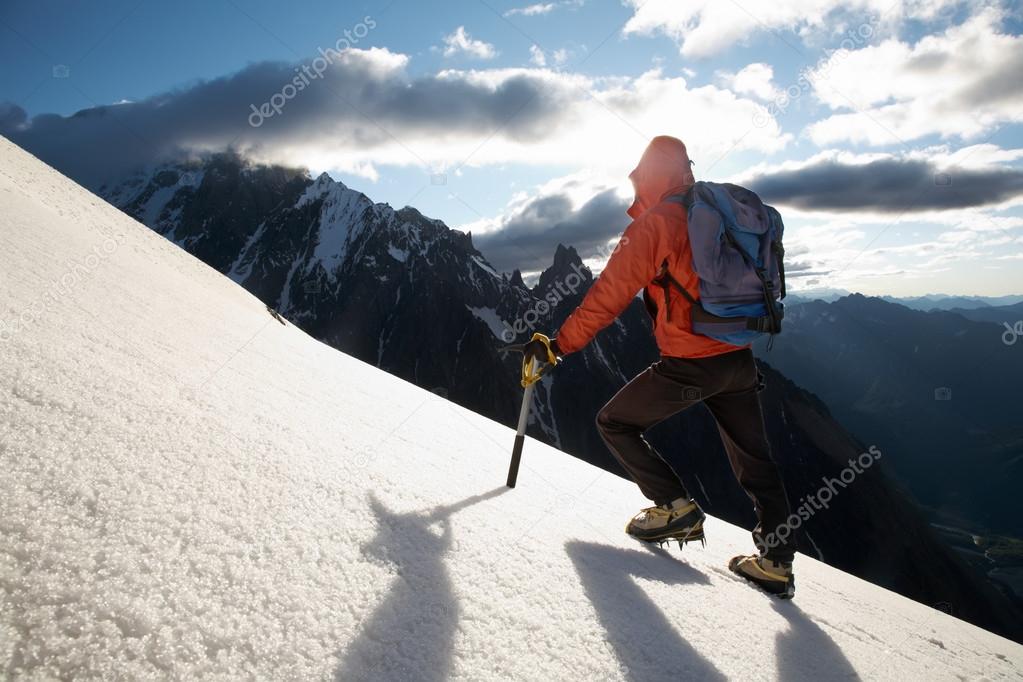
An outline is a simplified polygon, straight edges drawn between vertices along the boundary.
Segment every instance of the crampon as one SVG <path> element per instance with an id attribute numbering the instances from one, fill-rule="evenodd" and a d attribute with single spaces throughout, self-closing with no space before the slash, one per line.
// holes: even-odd
<path id="1" fill-rule="evenodd" d="M 644 509 L 631 520 L 626 528 L 627 534 L 640 541 L 662 545 L 674 541 L 678 543 L 680 550 L 686 543 L 698 541 L 705 547 L 705 539 L 703 527 L 705 516 L 696 503 L 689 498 L 680 498 L 668 504 Z"/>

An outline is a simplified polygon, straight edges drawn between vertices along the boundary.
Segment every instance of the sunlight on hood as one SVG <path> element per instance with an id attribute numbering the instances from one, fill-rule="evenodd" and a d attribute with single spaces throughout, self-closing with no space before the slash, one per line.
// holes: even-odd
<path id="1" fill-rule="evenodd" d="M 636 219 L 644 212 L 668 195 L 682 193 L 694 183 L 694 177 L 685 144 L 679 139 L 668 136 L 658 136 L 653 139 L 644 152 L 637 166 L 629 175 L 635 190 L 635 200 L 627 212 L 631 218 Z"/>

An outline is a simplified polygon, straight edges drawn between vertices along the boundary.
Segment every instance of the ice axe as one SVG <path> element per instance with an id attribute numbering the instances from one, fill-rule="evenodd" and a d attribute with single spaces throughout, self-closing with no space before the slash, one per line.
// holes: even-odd
<path id="1" fill-rule="evenodd" d="M 516 433 L 506 485 L 510 488 L 515 488 L 523 449 L 526 429 L 532 400 L 534 384 L 540 380 L 549 367 L 554 366 L 549 363 L 540 363 L 538 368 L 536 358 L 523 358 L 521 386 L 525 389 L 519 415 Z M 526 344 L 517 344 L 504 347 L 501 351 L 524 352 Z M 539 334 L 534 334 L 533 339 L 543 336 Z"/>

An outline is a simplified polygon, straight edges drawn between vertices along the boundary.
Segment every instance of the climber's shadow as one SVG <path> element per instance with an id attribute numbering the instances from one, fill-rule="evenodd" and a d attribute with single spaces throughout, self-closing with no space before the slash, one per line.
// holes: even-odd
<path id="1" fill-rule="evenodd" d="M 772 605 L 779 614 L 787 620 L 789 627 L 776 635 L 777 678 L 781 680 L 816 680 L 823 679 L 846 680 L 857 680 L 861 679 L 838 645 L 793 602 L 784 602 L 774 599 Z"/>
<path id="2" fill-rule="evenodd" d="M 656 581 L 671 585 L 710 584 L 704 574 L 661 551 L 629 550 L 602 544 L 572 541 L 566 544 L 566 551 L 581 578 L 586 594 L 595 607 L 610 644 L 627 679 L 639 681 L 672 679 L 725 680 L 725 676 L 691 646 L 676 630 L 674 626 L 634 580 L 635 578 Z"/>
<path id="3" fill-rule="evenodd" d="M 335 681 L 396 679 L 441 680 L 449 678 L 460 608 L 442 556 L 452 547 L 450 517 L 462 509 L 506 492 L 508 488 L 502 486 L 487 493 L 470 497 L 456 504 L 437 507 L 420 513 L 394 513 L 371 495 L 370 505 L 377 519 L 377 535 L 362 548 L 365 555 L 395 564 L 398 576 L 386 597 L 369 617 L 360 624 L 358 637 L 340 653 L 341 662 L 335 672 Z"/>

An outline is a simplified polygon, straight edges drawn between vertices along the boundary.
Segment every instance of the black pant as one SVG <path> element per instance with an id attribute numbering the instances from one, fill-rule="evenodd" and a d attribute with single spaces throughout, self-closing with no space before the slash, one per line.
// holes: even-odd
<path id="1" fill-rule="evenodd" d="M 639 486 L 644 495 L 658 505 L 689 496 L 680 478 L 642 435 L 647 429 L 701 401 L 708 407 L 715 420 L 734 474 L 753 502 L 759 522 L 752 535 L 758 547 L 773 561 L 791 561 L 795 550 L 787 530 L 779 534 L 778 529 L 785 524 L 790 512 L 783 483 L 770 453 L 759 397 L 760 378 L 751 350 L 745 349 L 720 355 L 696 359 L 664 357 L 625 385 L 597 414 L 597 428 L 613 454 Z"/>

